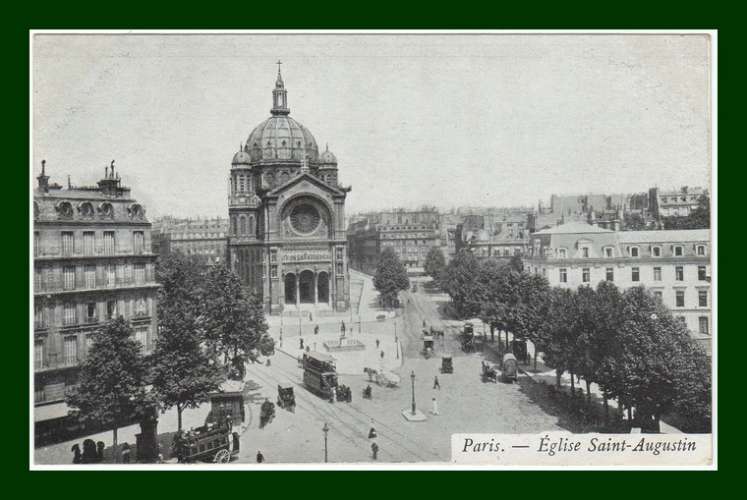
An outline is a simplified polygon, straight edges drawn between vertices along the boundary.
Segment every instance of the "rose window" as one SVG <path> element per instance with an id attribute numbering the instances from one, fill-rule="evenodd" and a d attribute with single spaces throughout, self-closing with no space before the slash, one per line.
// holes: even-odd
<path id="1" fill-rule="evenodd" d="M 293 208 L 290 217 L 291 225 L 295 231 L 304 234 L 312 233 L 319 226 L 320 220 L 319 212 L 312 206 L 307 204 L 302 204 Z"/>

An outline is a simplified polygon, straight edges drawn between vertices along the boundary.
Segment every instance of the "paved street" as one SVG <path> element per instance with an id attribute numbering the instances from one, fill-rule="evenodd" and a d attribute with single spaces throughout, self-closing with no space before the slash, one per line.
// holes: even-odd
<path id="1" fill-rule="evenodd" d="M 540 399 L 534 383 L 527 376 L 520 376 L 518 384 L 484 383 L 479 379 L 483 354 L 466 354 L 461 351 L 453 331 L 435 344 L 435 356 L 426 360 L 422 354 L 422 322 L 444 328 L 437 308 L 443 297 L 430 294 L 420 285 L 417 293 L 403 293 L 404 308 L 399 316 L 377 321 L 376 302 L 370 279 L 363 277 L 360 314 L 370 320 L 361 322 L 361 329 L 348 330 L 347 338 L 359 339 L 368 347 L 365 353 L 335 353 L 340 369 L 339 382 L 352 387 L 353 403 L 330 403 L 309 392 L 302 384 L 303 371 L 298 367 L 298 330 L 284 330 L 284 344 L 271 359 L 271 365 L 248 364 L 246 378 L 254 387 L 247 414 L 246 430 L 242 434 L 239 462 L 254 462 L 257 451 L 261 450 L 267 463 L 303 463 L 324 461 L 324 423 L 329 424 L 328 453 L 330 462 L 364 462 L 372 460 L 368 433 L 371 425 L 377 430 L 380 462 L 444 462 L 450 459 L 450 437 L 453 433 L 472 432 L 520 433 L 562 429 L 559 419 Z M 362 399 L 362 390 L 370 382 L 355 364 L 373 362 L 381 349 L 385 351 L 386 367 L 402 378 L 398 388 L 384 388 L 372 383 L 373 399 Z M 265 396 L 275 403 L 280 382 L 294 385 L 297 406 L 294 414 L 277 407 L 275 419 L 263 429 L 259 429 L 259 407 Z M 38 463 L 69 463 L 71 442 L 35 450 Z M 328 319 L 319 326 L 322 333 L 315 337 L 312 329 L 302 334 L 306 343 L 339 337 L 339 318 Z M 426 422 L 406 422 L 400 410 L 410 408 L 412 395 L 410 372 L 415 372 L 416 406 L 428 416 Z M 200 426 L 207 412 L 207 404 L 198 409 L 185 411 L 185 428 Z M 170 433 L 176 429 L 175 412 L 170 410 L 159 419 L 159 433 Z M 453 355 L 454 374 L 440 374 L 442 353 Z M 137 425 L 120 430 L 120 441 L 134 442 Z M 430 415 L 432 397 L 437 397 L 439 415 Z M 110 444 L 111 431 L 92 437 Z M 274 337 L 279 336 L 279 322 L 274 320 L 270 330 Z M 402 353 L 399 360 L 394 338 L 395 329 Z M 434 390 L 433 384 L 437 375 L 442 388 Z M 376 339 L 380 340 L 380 350 L 374 349 Z"/>

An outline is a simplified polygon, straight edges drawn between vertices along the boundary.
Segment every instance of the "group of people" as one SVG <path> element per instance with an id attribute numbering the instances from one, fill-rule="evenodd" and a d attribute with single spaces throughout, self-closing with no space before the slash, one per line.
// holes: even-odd
<path id="1" fill-rule="evenodd" d="M 104 458 L 105 443 L 102 441 L 95 442 L 91 439 L 85 439 L 82 444 L 83 450 L 81 451 L 80 445 L 76 443 L 70 448 L 73 455 L 73 464 L 86 464 L 99 463 L 103 462 Z M 122 446 L 120 454 L 120 463 L 130 463 L 131 459 L 131 447 L 126 441 Z"/>

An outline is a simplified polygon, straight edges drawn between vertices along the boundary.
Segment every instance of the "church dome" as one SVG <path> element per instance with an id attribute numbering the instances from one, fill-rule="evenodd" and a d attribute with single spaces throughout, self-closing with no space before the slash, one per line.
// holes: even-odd
<path id="1" fill-rule="evenodd" d="M 245 151 L 249 153 L 251 161 L 272 160 L 292 160 L 303 161 L 305 155 L 313 162 L 317 161 L 319 156 L 318 147 L 315 139 L 309 130 L 289 116 L 277 114 L 272 116 L 260 124 L 252 131 L 247 140 Z"/>
<path id="2" fill-rule="evenodd" d="M 247 140 L 244 151 L 249 153 L 252 162 L 278 160 L 293 160 L 302 162 L 307 156 L 311 162 L 317 162 L 319 154 L 318 147 L 315 139 L 309 130 L 289 116 L 290 112 L 287 100 L 287 94 L 279 68 L 275 87 L 272 92 L 273 96 L 273 106 L 271 110 L 271 117 L 261 123 L 252 131 Z"/>
<path id="3" fill-rule="evenodd" d="M 248 165 L 251 161 L 250 155 L 243 150 L 239 150 L 234 156 L 232 161 L 232 165 Z"/>
<path id="4" fill-rule="evenodd" d="M 335 155 L 330 151 L 329 150 L 328 145 L 327 145 L 324 152 L 320 155 L 319 160 L 320 164 L 332 164 L 336 165 L 337 164 L 337 160 Z"/>

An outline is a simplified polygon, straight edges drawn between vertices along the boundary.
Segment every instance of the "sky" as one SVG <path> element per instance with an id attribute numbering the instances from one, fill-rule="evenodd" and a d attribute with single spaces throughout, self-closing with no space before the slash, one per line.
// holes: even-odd
<path id="1" fill-rule="evenodd" d="M 341 184 L 353 186 L 346 203 L 348 213 L 396 207 L 533 206 L 555 194 L 644 192 L 650 187 L 709 186 L 711 167 L 710 41 L 706 35 L 681 35 L 395 34 L 340 35 L 280 34 L 128 34 L 40 34 L 34 35 L 32 67 L 32 176 L 38 175 L 42 158 L 54 183 L 95 184 L 111 160 L 135 198 L 145 205 L 149 216 L 227 216 L 227 182 L 232 157 L 256 125 L 270 116 L 271 96 L 280 59 L 292 117 L 311 131 L 322 149 L 326 143 L 337 157 Z"/>

